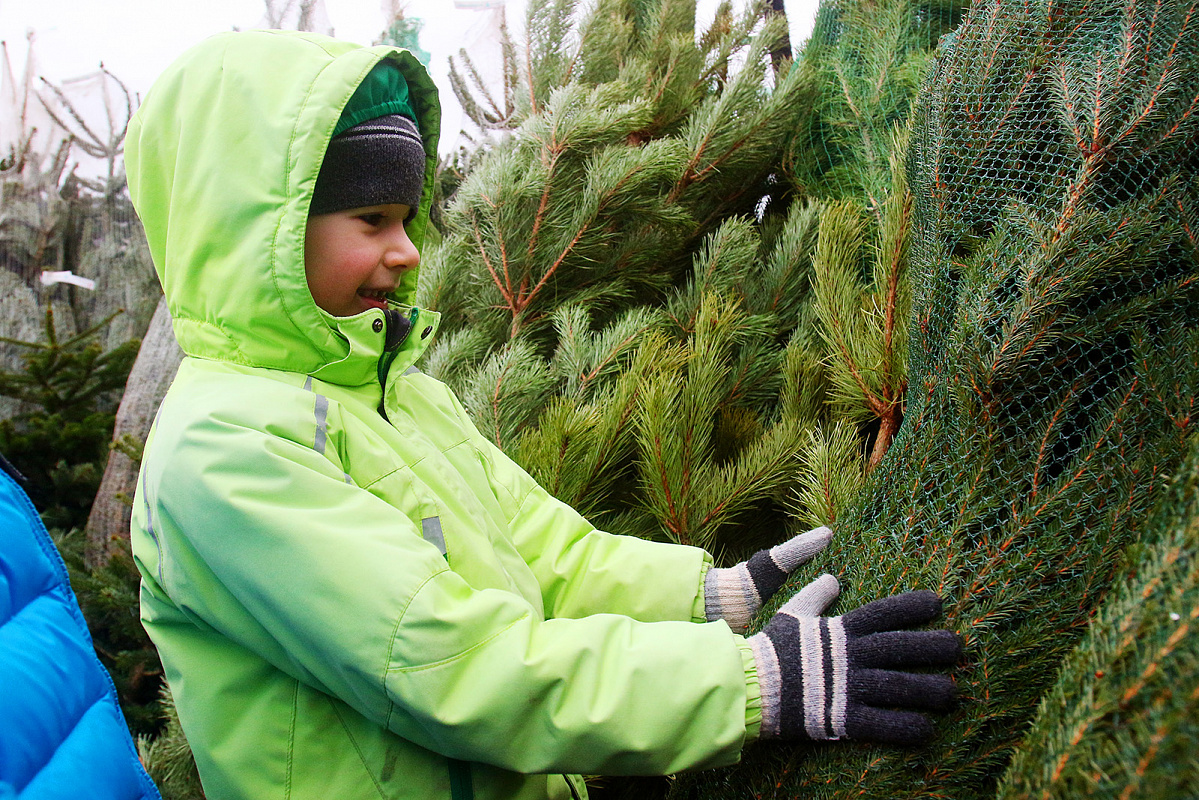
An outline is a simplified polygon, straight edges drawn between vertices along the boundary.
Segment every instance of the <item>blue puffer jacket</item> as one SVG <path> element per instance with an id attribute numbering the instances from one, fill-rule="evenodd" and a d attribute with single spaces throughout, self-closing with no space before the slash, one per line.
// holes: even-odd
<path id="1" fill-rule="evenodd" d="M 117 702 L 114 685 L 95 654 L 88 629 L 68 581 L 66 568 L 27 496 L 7 472 L 0 469 L 0 800 L 62 800 L 86 797 L 95 800 L 159 800 L 159 793 L 141 766 Z"/>

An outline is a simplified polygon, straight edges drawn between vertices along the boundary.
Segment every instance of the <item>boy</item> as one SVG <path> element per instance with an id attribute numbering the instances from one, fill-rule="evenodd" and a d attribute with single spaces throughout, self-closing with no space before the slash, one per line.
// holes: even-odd
<path id="1" fill-rule="evenodd" d="M 127 143 L 128 182 L 186 355 L 147 443 L 135 506 L 132 540 L 143 577 L 142 618 L 157 646 L 209 798 L 567 798 L 587 795 L 577 773 L 648 774 L 733 763 L 745 743 L 761 736 L 915 741 L 928 735 L 928 722 L 919 713 L 877 710 L 874 705 L 942 709 L 953 700 L 948 677 L 876 670 L 874 666 L 949 665 L 958 657 L 958 639 L 948 632 L 896 632 L 936 616 L 940 603 L 928 592 L 893 597 L 834 620 L 817 617 L 836 595 L 836 580 L 826 575 L 797 595 L 762 633 L 746 640 L 736 633 L 793 568 L 827 542 L 827 529 L 810 532 L 729 570 L 715 570 L 703 550 L 604 534 L 550 496 L 474 429 L 454 395 L 412 366 L 437 330 L 438 315 L 412 305 L 430 198 L 439 118 L 436 90 L 412 55 L 389 47 L 361 48 L 314 35 L 261 31 L 217 36 L 185 53 L 155 84 L 130 127 Z"/>

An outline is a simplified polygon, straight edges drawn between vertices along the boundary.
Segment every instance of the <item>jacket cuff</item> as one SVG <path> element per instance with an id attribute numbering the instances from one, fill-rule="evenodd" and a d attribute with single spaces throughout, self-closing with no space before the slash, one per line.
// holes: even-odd
<path id="1" fill-rule="evenodd" d="M 744 745 L 760 738 L 762 719 L 762 700 L 756 660 L 748 641 L 743 637 L 737 636 L 737 642 L 742 658 L 746 684 L 746 700 L 745 722 L 746 728 Z"/>
<path id="2" fill-rule="evenodd" d="M 713 566 L 713 557 L 705 551 L 700 551 L 703 553 L 701 567 L 699 574 L 698 587 L 691 614 L 693 623 L 704 623 L 709 622 L 706 612 L 705 583 L 706 575 Z"/>

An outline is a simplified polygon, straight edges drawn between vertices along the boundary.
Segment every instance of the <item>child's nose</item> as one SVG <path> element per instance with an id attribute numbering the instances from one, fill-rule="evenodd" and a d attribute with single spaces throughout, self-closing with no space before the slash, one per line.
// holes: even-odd
<path id="1" fill-rule="evenodd" d="M 383 262 L 386 267 L 391 269 L 416 267 L 419 263 L 420 257 L 419 252 L 401 225 L 395 235 L 391 237 L 384 253 Z"/>

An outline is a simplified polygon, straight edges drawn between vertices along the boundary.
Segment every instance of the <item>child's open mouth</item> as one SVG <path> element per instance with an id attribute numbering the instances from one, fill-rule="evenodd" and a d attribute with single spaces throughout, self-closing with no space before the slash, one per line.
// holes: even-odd
<path id="1" fill-rule="evenodd" d="M 384 290 L 378 290 L 360 289 L 357 294 L 366 301 L 367 305 L 376 308 L 385 309 L 387 301 L 387 292 Z"/>

